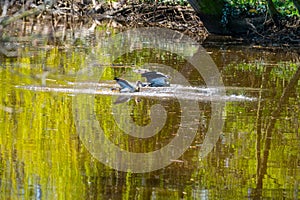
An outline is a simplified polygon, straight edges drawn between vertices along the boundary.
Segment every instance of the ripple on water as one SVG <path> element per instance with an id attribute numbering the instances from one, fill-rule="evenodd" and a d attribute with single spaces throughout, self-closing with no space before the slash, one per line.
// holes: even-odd
<path id="1" fill-rule="evenodd" d="M 188 100 L 207 101 L 215 101 L 213 102 L 222 101 L 255 101 L 256 98 L 243 95 L 224 95 L 220 92 L 220 88 L 196 87 L 177 85 L 171 85 L 171 87 L 143 88 L 141 92 L 129 93 L 121 93 L 110 90 L 117 85 L 116 84 L 104 83 L 100 83 L 84 82 L 82 83 L 69 83 L 69 85 L 73 85 L 75 87 L 69 87 L 61 86 L 57 87 L 39 86 L 33 85 L 19 86 L 15 86 L 18 88 L 38 92 L 51 92 L 70 93 L 74 95 L 79 94 L 105 95 L 118 96 L 133 96 L 142 97 L 165 98 L 172 98 Z"/>

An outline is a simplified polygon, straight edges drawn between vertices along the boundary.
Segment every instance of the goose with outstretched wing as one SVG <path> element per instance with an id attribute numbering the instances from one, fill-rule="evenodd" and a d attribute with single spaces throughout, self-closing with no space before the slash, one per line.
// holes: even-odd
<path id="1" fill-rule="evenodd" d="M 139 84 L 136 86 L 133 85 L 127 81 L 127 80 L 116 77 L 113 79 L 116 80 L 116 81 L 120 87 L 119 91 L 122 93 L 129 92 L 138 92 L 139 90 Z"/>
<path id="2" fill-rule="evenodd" d="M 170 86 L 170 84 L 168 80 L 169 78 L 168 76 L 162 73 L 153 71 L 149 71 L 151 72 L 147 72 L 140 74 L 147 79 L 147 83 L 148 82 L 150 87 L 166 87 Z"/>
<path id="3" fill-rule="evenodd" d="M 144 69 L 138 69 L 140 70 L 135 70 L 136 73 L 140 73 L 142 77 L 145 77 L 147 81 L 147 83 L 143 83 L 143 86 L 156 87 L 166 87 L 170 86 L 169 79 L 170 79 L 169 76 L 166 75 L 160 72 L 146 70 Z"/>

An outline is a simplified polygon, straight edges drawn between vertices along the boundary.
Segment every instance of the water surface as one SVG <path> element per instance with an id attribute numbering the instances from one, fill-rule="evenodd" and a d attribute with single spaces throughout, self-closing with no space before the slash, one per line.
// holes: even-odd
<path id="1" fill-rule="evenodd" d="M 220 71 L 227 93 L 220 93 L 218 88 L 207 87 L 205 80 L 183 57 L 177 54 L 159 49 L 147 48 L 140 48 L 112 59 L 104 47 L 98 44 L 111 36 L 100 30 L 87 37 L 69 38 L 63 44 L 24 42 L 19 44 L 14 55 L 1 55 L 0 82 L 1 91 L 0 114 L 0 181 L 1 199 L 202 199 L 299 199 L 300 179 L 300 145 L 299 124 L 300 106 L 299 95 L 300 89 L 299 80 L 285 95 L 285 100 L 282 99 L 283 92 L 299 67 L 299 51 L 282 49 L 272 50 L 254 50 L 249 47 L 236 47 L 228 46 L 206 47 L 207 51 Z M 174 139 L 183 125 L 184 117 L 192 118 L 186 126 L 196 135 L 183 155 L 170 161 L 170 165 L 162 169 L 144 173 L 121 172 L 102 164 L 85 144 L 97 140 L 97 134 L 83 138 L 79 135 L 78 123 L 85 125 L 88 131 L 94 131 L 90 118 L 85 121 L 75 116 L 87 116 L 88 110 L 93 112 L 94 119 L 101 127 L 109 141 L 125 151 L 140 153 L 158 150 L 167 145 Z M 132 70 L 142 67 L 167 73 L 172 77 L 170 88 L 150 89 L 134 94 L 121 94 L 111 91 L 111 87 L 118 87 L 113 80 L 114 76 L 122 77 L 132 82 L 142 78 Z M 220 113 L 223 120 L 222 131 L 215 133 L 211 139 L 212 143 L 207 143 L 210 122 L 215 114 L 214 103 L 224 104 Z M 156 120 L 150 117 L 159 115 L 163 120 L 156 122 L 159 126 L 148 128 L 156 130 L 157 134 L 143 138 L 131 136 L 131 132 L 146 134 L 145 127 Z M 101 77 L 94 79 L 93 74 L 87 75 L 82 80 L 78 78 L 78 74 L 87 67 L 101 71 Z M 174 81 L 179 71 L 187 80 L 186 84 Z M 192 105 L 196 109 L 188 110 L 188 115 L 183 110 Z M 204 144 L 213 144 L 206 152 Z M 195 52 L 191 49 L 185 49 L 187 54 Z M 93 103 L 91 108 L 87 103 L 90 99 Z M 162 160 L 152 160 L 153 165 Z"/>

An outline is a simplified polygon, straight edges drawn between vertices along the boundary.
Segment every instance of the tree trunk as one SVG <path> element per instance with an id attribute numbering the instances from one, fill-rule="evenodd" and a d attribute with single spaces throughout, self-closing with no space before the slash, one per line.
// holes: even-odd
<path id="1" fill-rule="evenodd" d="M 299 13 L 300 13 L 300 0 L 293 0 L 293 2 Z"/>
<path id="2" fill-rule="evenodd" d="M 271 17 L 276 25 L 277 26 L 279 26 L 280 23 L 279 22 L 280 13 L 278 12 L 273 2 L 271 1 L 273 0 L 269 0 L 267 1 L 268 5 L 268 9 L 271 16 Z"/>
<path id="3" fill-rule="evenodd" d="M 188 1 L 200 18 L 208 32 L 218 34 L 228 34 L 228 32 L 225 28 L 224 30 L 224 26 L 221 22 L 223 13 L 223 8 L 225 3 L 224 0 L 214 0 L 216 1 L 208 0 L 188 0 Z"/>
<path id="4" fill-rule="evenodd" d="M 208 0 L 188 0 L 188 1 L 194 9 L 200 18 L 208 32 L 213 34 L 224 35 L 234 35 L 232 36 L 238 35 L 245 34 L 250 30 L 255 28 L 251 22 L 250 20 L 241 18 L 230 18 L 229 14 L 227 14 L 223 12 L 228 12 L 225 7 L 224 9 L 225 1 L 226 0 L 214 0 L 216 1 Z M 228 21 L 224 22 L 224 17 L 227 18 L 228 16 Z"/>

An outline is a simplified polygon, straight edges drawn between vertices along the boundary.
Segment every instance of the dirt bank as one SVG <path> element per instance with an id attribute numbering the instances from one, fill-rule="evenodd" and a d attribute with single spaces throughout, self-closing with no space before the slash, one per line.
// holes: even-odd
<path id="1" fill-rule="evenodd" d="M 280 26 L 276 26 L 270 18 L 266 15 L 260 17 L 264 17 L 264 23 L 250 31 L 246 34 L 233 37 L 213 36 L 208 34 L 200 19 L 189 5 L 155 4 L 140 3 L 136 4 L 132 3 L 128 4 L 120 2 L 107 4 L 103 3 L 95 5 L 86 3 L 77 3 L 75 0 L 72 5 L 69 1 L 58 1 L 52 7 L 37 11 L 32 14 L 25 15 L 13 21 L 2 29 L 2 35 L 6 35 L 16 34 L 16 29 L 9 27 L 14 27 L 17 20 L 28 23 L 45 25 L 47 24 L 50 32 L 57 30 L 63 26 L 66 29 L 75 29 L 79 27 L 86 26 L 91 30 L 97 26 L 105 24 L 117 28 L 124 30 L 135 27 L 146 27 L 150 26 L 165 27 L 185 33 L 201 43 L 205 42 L 209 43 L 216 42 L 221 42 L 237 44 L 246 43 L 254 46 L 258 46 L 279 47 L 277 46 L 287 47 L 291 46 L 296 47 L 300 47 L 300 23 L 299 18 L 293 17 L 281 19 Z M 2 18 L 2 22 L 12 16 L 25 5 L 15 3 L 8 11 L 5 18 Z M 41 5 L 30 4 L 25 7 L 28 12 L 40 6 Z"/>

